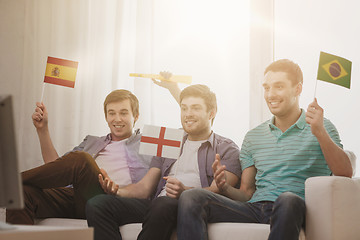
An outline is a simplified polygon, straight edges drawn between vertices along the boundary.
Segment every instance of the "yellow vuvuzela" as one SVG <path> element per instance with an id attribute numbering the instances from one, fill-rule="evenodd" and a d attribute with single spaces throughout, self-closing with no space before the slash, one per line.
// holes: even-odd
<path id="1" fill-rule="evenodd" d="M 191 84 L 192 80 L 192 77 L 190 76 L 178 75 L 174 75 L 169 78 L 171 79 L 166 79 L 161 76 L 160 74 L 146 74 L 130 73 L 129 76 L 132 77 L 152 78 L 157 79 L 163 81 L 167 81 L 178 82 L 182 83 Z"/>

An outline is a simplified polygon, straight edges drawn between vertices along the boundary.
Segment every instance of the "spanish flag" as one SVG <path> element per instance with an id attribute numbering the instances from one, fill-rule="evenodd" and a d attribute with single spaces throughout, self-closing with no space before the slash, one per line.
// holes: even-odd
<path id="1" fill-rule="evenodd" d="M 350 89 L 351 77 L 351 72 L 352 62 L 344 58 L 334 55 L 323 52 L 320 52 L 319 64 L 318 71 L 317 79 L 327 82 L 339 85 Z"/>
<path id="2" fill-rule="evenodd" d="M 78 62 L 62 59 L 52 57 L 48 56 L 44 80 L 45 83 L 49 83 L 68 87 L 74 88 L 78 63 Z"/>

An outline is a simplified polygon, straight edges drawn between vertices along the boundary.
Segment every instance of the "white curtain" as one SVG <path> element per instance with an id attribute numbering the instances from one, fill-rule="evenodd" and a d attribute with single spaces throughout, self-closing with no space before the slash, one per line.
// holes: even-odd
<path id="1" fill-rule="evenodd" d="M 124 88 L 134 91 L 134 83 L 128 79 L 128 73 L 134 71 L 136 56 L 135 42 L 136 38 L 136 18 L 138 5 L 136 1 L 75 1 L 71 0 L 59 1 L 40 0 L 35 1 L 2 1 L 0 5 L 11 12 L 3 13 L 22 23 L 17 23 L 18 31 L 22 38 L 23 48 L 17 61 L 22 60 L 17 70 L 12 66 L 8 69 L 1 69 L 5 72 L 11 72 L 20 71 L 19 78 L 11 79 L 12 85 L 1 93 L 13 93 L 15 102 L 15 115 L 17 130 L 19 156 L 22 170 L 30 168 L 42 163 L 39 145 L 34 127 L 32 126 L 31 115 L 34 110 L 36 101 L 40 101 L 47 56 L 51 56 L 78 61 L 79 65 L 74 89 L 49 84 L 45 84 L 44 102 L 48 109 L 50 131 L 55 147 L 60 155 L 76 146 L 87 134 L 104 135 L 108 133 L 108 129 L 104 117 L 102 104 L 106 95 L 111 91 L 118 88 Z M 11 20 L 5 19 L 8 29 L 12 29 Z M 8 81 L 10 79 L 1 79 L 1 83 Z M 11 44 L 12 38 L 6 43 Z M 13 16 L 19 15 L 19 19 Z"/>
<path id="2" fill-rule="evenodd" d="M 213 127 L 216 132 L 235 140 L 240 146 L 243 137 L 249 127 L 249 1 L 225 0 L 227 1 L 201 0 L 194 1 L 186 0 L 105 0 L 0 0 L 0 15 L 1 45 L 0 68 L 2 76 L 0 80 L 0 94 L 14 94 L 15 119 L 21 171 L 42 164 L 40 149 L 36 133 L 31 121 L 31 116 L 35 107 L 35 102 L 40 100 L 47 57 L 49 56 L 78 61 L 79 65 L 74 89 L 49 84 L 45 86 L 44 102 L 48 109 L 50 133 L 55 147 L 60 155 L 76 146 L 88 134 L 103 136 L 109 132 L 105 121 L 102 104 L 106 95 L 114 89 L 123 88 L 133 91 L 140 100 L 140 118 L 137 124 L 140 128 L 145 124 L 164 125 L 172 127 L 181 127 L 178 106 L 167 91 L 155 85 L 148 79 L 134 79 L 129 77 L 130 72 L 147 73 L 157 73 L 162 70 L 168 70 L 176 74 L 191 75 L 194 83 L 206 84 L 217 94 L 219 111 Z M 187 85 L 180 85 L 181 89 Z"/>

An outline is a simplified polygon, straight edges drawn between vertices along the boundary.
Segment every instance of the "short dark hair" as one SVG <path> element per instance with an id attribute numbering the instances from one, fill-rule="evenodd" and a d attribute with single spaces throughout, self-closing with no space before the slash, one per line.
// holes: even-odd
<path id="1" fill-rule="evenodd" d="M 292 81 L 293 85 L 295 85 L 299 83 L 303 84 L 303 74 L 301 69 L 299 65 L 288 59 L 281 59 L 271 63 L 264 71 L 264 75 L 266 75 L 266 73 L 270 71 L 275 72 L 283 72 L 287 73 L 288 77 Z"/>
<path id="2" fill-rule="evenodd" d="M 104 109 L 105 117 L 107 117 L 107 104 L 114 102 L 125 101 L 123 100 L 129 99 L 131 107 L 132 113 L 135 118 L 139 116 L 139 102 L 136 96 L 129 91 L 128 90 L 120 89 L 119 90 L 115 90 L 108 94 L 104 102 Z"/>
<path id="3" fill-rule="evenodd" d="M 205 85 L 200 84 L 196 84 L 190 86 L 183 89 L 180 95 L 180 104 L 184 98 L 189 97 L 199 97 L 203 99 L 205 103 L 208 112 L 215 110 L 214 111 L 216 114 L 217 110 L 217 102 L 215 93 L 211 91 L 209 87 Z M 213 123 L 215 116 L 212 120 L 212 124 Z"/>

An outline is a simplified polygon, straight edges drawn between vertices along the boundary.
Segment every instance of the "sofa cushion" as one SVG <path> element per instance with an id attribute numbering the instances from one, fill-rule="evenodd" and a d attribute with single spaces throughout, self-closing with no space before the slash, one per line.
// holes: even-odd
<path id="1" fill-rule="evenodd" d="M 266 224 L 246 223 L 211 223 L 208 227 L 209 240 L 267 240 L 270 229 L 270 226 Z M 66 226 L 71 226 L 86 227 L 87 225 L 86 220 L 76 219 L 54 218 L 49 218 L 47 219 L 37 220 L 36 224 L 41 225 Z M 136 223 L 132 224 L 128 224 L 120 227 L 121 232 L 123 240 L 135 240 L 142 227 L 140 223 Z M 299 240 L 305 240 L 305 236 L 302 230 Z M 176 240 L 176 232 L 174 232 L 170 240 Z"/>

